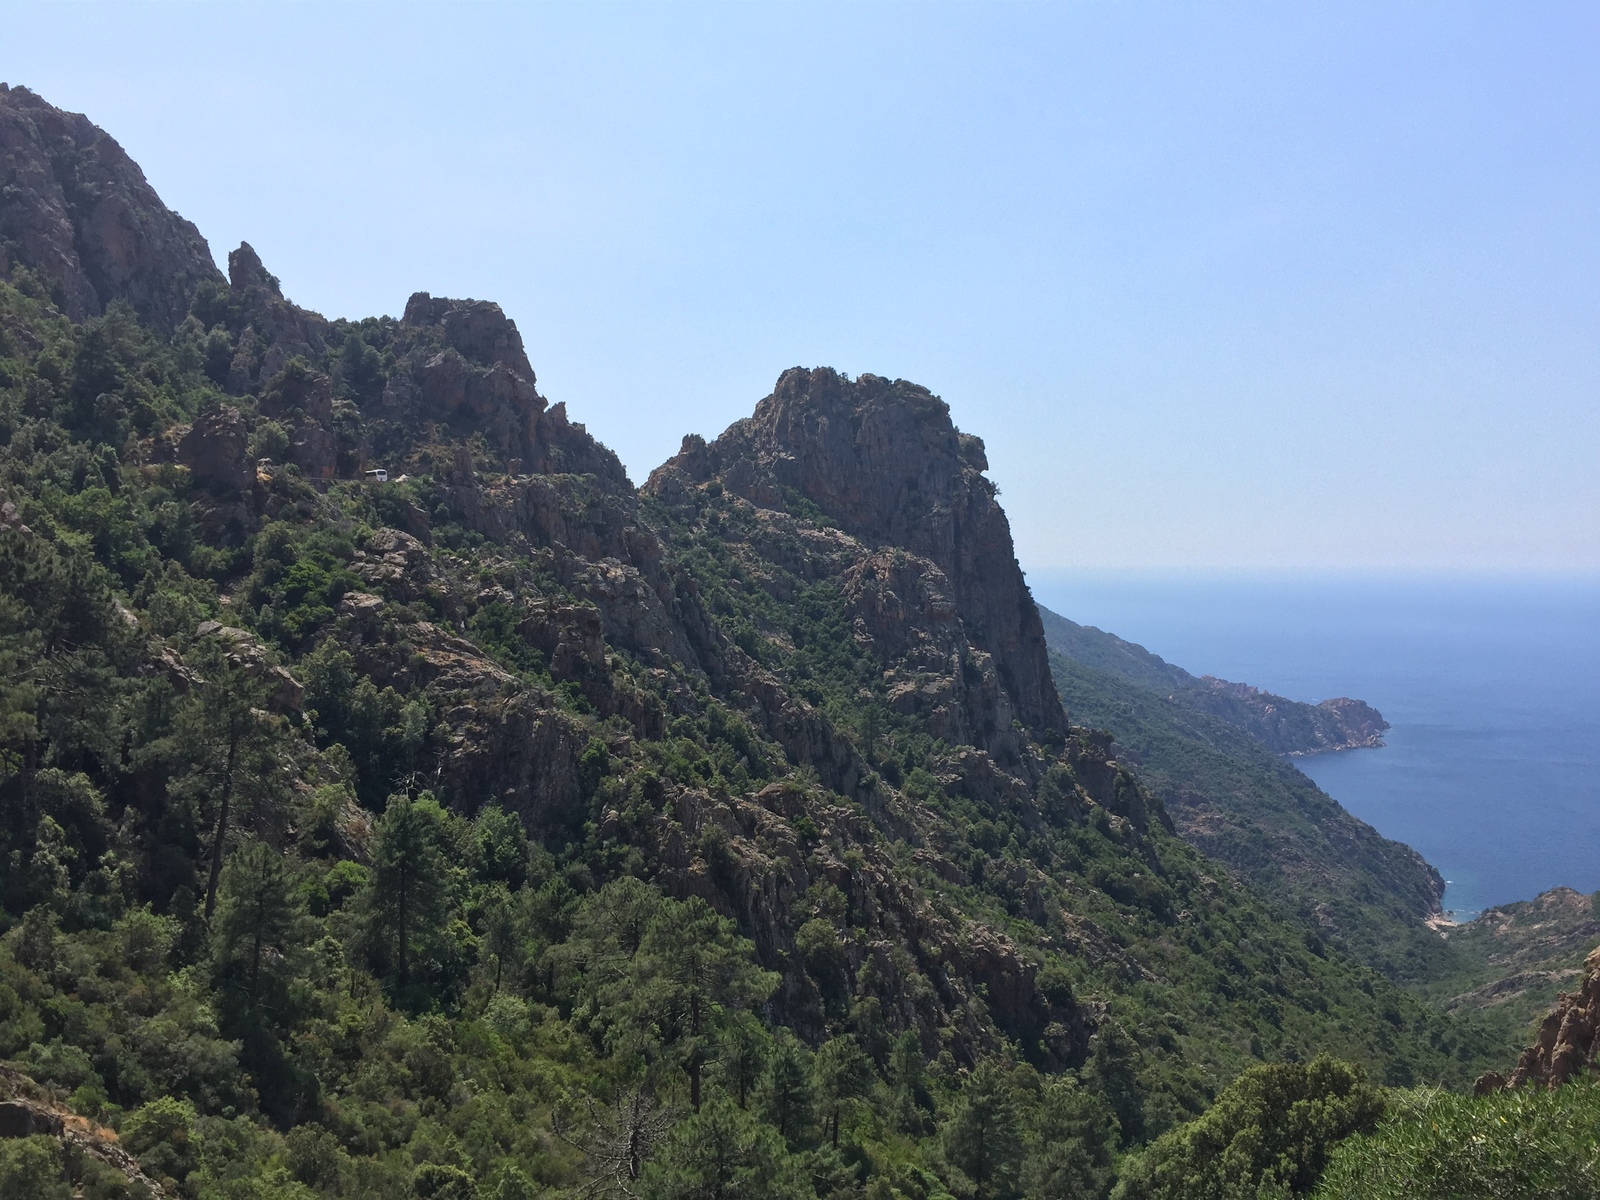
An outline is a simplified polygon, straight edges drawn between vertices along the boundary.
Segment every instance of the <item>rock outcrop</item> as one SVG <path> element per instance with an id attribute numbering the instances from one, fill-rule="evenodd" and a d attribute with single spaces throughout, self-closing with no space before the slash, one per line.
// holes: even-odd
<path id="1" fill-rule="evenodd" d="M 20 1070 L 0 1064 L 0 1140 L 40 1136 L 54 1138 L 76 1155 L 90 1157 L 113 1169 L 126 1179 L 131 1195 L 154 1197 L 165 1194 L 161 1184 L 145 1173 L 138 1159 L 118 1145 L 118 1133 L 70 1110 L 46 1089 Z"/>
<path id="2" fill-rule="evenodd" d="M 228 289 L 213 289 L 197 296 L 196 315 L 206 326 L 227 328 L 233 336 L 233 351 L 223 380 L 230 392 L 239 395 L 256 392 L 274 382 L 294 359 L 306 363 L 314 361 L 326 350 L 329 324 L 321 315 L 300 308 L 284 298 L 278 279 L 267 271 L 251 244 L 243 243 L 228 255 L 229 271 Z"/>
<path id="3" fill-rule="evenodd" d="M 568 419 L 564 403 L 549 407 L 536 390 L 536 379 L 517 328 L 496 303 L 438 298 L 421 291 L 409 299 L 394 342 L 405 369 L 390 373 L 381 394 L 365 404 L 365 415 L 387 427 L 375 436 L 376 444 L 388 448 L 420 426 L 432 423 L 454 435 L 478 436 L 493 455 L 484 465 L 511 474 L 591 474 L 612 489 L 631 488 L 618 458 Z"/>
<path id="4" fill-rule="evenodd" d="M 60 309 L 75 322 L 99 315 L 115 300 L 130 304 L 142 320 L 168 333 L 183 320 L 201 283 L 222 281 L 207 244 L 194 225 L 166 207 L 119 144 L 82 115 L 62 112 L 25 88 L 0 86 L 0 195 L 0 278 L 23 265 L 40 277 Z"/>
<path id="5" fill-rule="evenodd" d="M 231 405 L 220 404 L 201 415 L 179 442 L 177 448 L 177 460 L 189 469 L 194 480 L 203 486 L 224 493 L 238 492 L 250 486 L 256 473 L 248 460 L 248 433 L 243 415 Z"/>
<path id="6" fill-rule="evenodd" d="M 1576 1078 L 1592 1078 L 1600 1074 L 1600 948 L 1588 954 L 1582 984 L 1576 992 L 1562 994 L 1554 1008 L 1541 1024 L 1534 1044 L 1523 1051 L 1509 1077 L 1490 1072 L 1479 1078 L 1474 1088 L 1475 1094 L 1482 1095 L 1494 1090 L 1530 1086 L 1557 1087 Z"/>
<path id="7" fill-rule="evenodd" d="M 989 479 L 982 440 L 955 429 L 946 404 L 922 386 L 867 374 L 853 381 L 828 368 L 786 370 L 751 417 L 737 422 L 712 443 L 687 437 L 680 453 L 663 468 L 700 484 L 715 477 L 730 491 L 763 508 L 786 511 L 797 502 L 808 505 L 868 546 L 898 547 L 937 566 L 973 647 L 991 657 L 1015 715 L 1030 729 L 1064 734 L 1067 721 L 1051 678 L 1040 619 L 1015 558 L 1009 525 Z"/>
<path id="8" fill-rule="evenodd" d="M 231 665 L 263 685 L 268 708 L 277 713 L 299 712 L 304 694 L 303 687 L 286 668 L 273 662 L 268 650 L 258 639 L 245 631 L 210 620 L 199 623 L 194 635 L 199 638 L 214 637 L 224 648 L 224 656 Z"/>

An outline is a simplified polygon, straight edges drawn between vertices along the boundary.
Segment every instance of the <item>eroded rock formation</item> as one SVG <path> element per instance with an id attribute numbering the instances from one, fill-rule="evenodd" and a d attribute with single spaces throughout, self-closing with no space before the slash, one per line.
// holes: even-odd
<path id="1" fill-rule="evenodd" d="M 1541 1025 L 1534 1043 L 1523 1051 L 1509 1077 L 1490 1072 L 1479 1078 L 1473 1091 L 1480 1096 L 1496 1089 L 1526 1086 L 1557 1087 L 1574 1079 L 1594 1076 L 1600 1072 L 1600 947 L 1587 956 L 1582 984 L 1577 991 L 1563 994 Z"/>
<path id="2" fill-rule="evenodd" d="M 0 85 L 0 189 L 8 198 L 0 207 L 0 278 L 21 264 L 39 276 L 62 311 L 76 321 L 101 314 L 113 301 L 125 301 L 149 324 L 168 332 L 184 319 L 199 285 L 222 280 L 206 242 L 194 225 L 166 207 L 119 144 L 82 115 L 62 112 L 25 88 Z"/>

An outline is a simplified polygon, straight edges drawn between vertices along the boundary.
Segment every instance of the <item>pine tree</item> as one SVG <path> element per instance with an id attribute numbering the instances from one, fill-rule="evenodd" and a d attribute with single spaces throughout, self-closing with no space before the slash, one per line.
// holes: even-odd
<path id="1" fill-rule="evenodd" d="M 691 1106 L 700 1109 L 703 1067 L 714 1052 L 714 1043 L 731 1009 L 757 1003 L 773 993 L 778 978 L 756 966 L 749 942 L 738 937 L 731 922 L 715 913 L 700 897 L 681 902 L 669 902 L 648 926 L 634 965 L 634 1014 L 653 1028 L 664 1056 L 678 1063 L 689 1077 Z"/>
<path id="2" fill-rule="evenodd" d="M 1135 1069 L 1139 1054 L 1139 1045 L 1114 1021 L 1105 1022 L 1092 1040 L 1090 1058 L 1085 1068 L 1089 1080 L 1107 1100 L 1120 1126 L 1121 1145 L 1125 1148 L 1144 1139 L 1145 1125 L 1142 1092 Z"/>
<path id="3" fill-rule="evenodd" d="M 292 876 L 282 854 L 264 842 L 251 842 L 232 854 L 222 875 L 217 913 L 212 932 L 213 959 L 221 983 L 242 989 L 248 1010 L 255 1010 L 263 994 L 263 975 L 282 974 L 292 954 L 298 910 L 292 891 Z"/>
<path id="4" fill-rule="evenodd" d="M 799 1149 L 808 1139 L 812 1124 L 814 1099 L 805 1051 L 793 1034 L 786 1029 L 778 1031 L 763 1088 L 763 1107 L 765 1118 L 780 1132 L 791 1149 Z"/>
<path id="5" fill-rule="evenodd" d="M 734 1098 L 741 1108 L 746 1108 L 751 1094 L 759 1083 L 764 1070 L 771 1039 L 757 1018 L 748 1011 L 736 1014 L 724 1031 L 718 1061 L 720 1078 L 724 1087 Z"/>
<path id="6" fill-rule="evenodd" d="M 393 796 L 374 830 L 372 884 L 367 915 L 368 945 L 376 968 L 392 969 L 398 991 L 409 988 L 419 955 L 425 955 L 441 941 L 450 915 L 449 870 L 439 848 L 444 816 L 437 803 L 427 794 L 416 800 L 403 796 Z"/>
<path id="7" fill-rule="evenodd" d="M 1023 1153 L 1023 1145 L 1011 1083 L 1003 1066 L 994 1059 L 986 1059 L 971 1072 L 941 1133 L 946 1159 L 973 1183 L 975 1200 L 987 1200 L 1011 1194 Z"/>
<path id="8" fill-rule="evenodd" d="M 725 1096 L 713 1097 L 701 1110 L 680 1124 L 669 1136 L 659 1154 L 644 1172 L 642 1194 L 646 1200 L 777 1200 L 795 1195 L 782 1143 L 773 1130 L 762 1125 Z"/>
<path id="9" fill-rule="evenodd" d="M 1030 1147 L 1022 1175 L 1024 1195 L 1042 1200 L 1104 1200 L 1114 1177 L 1113 1160 L 1118 1138 L 1118 1124 L 1105 1099 L 1078 1084 L 1070 1075 L 1051 1080 L 1043 1087 L 1030 1132 Z"/>
<path id="10" fill-rule="evenodd" d="M 895 1125 L 901 1132 L 920 1137 L 929 1130 L 928 1110 L 933 1106 L 926 1084 L 926 1065 L 916 1033 L 907 1029 L 895 1041 L 891 1051 L 889 1069 L 892 1088 L 891 1093 L 892 1115 Z"/>
<path id="11" fill-rule="evenodd" d="M 853 1037 L 841 1036 L 828 1041 L 818 1050 L 813 1064 L 819 1097 L 826 1107 L 830 1131 L 830 1146 L 838 1148 L 841 1111 L 847 1102 L 865 1095 L 873 1079 L 871 1064 Z"/>
<path id="12" fill-rule="evenodd" d="M 265 711 L 265 686 L 244 667 L 234 664 L 215 644 L 206 644 L 195 657 L 204 682 L 190 691 L 179 710 L 173 742 L 177 758 L 189 764 L 178 790 L 197 793 L 203 808 L 210 808 L 212 829 L 204 910 L 207 922 L 213 917 L 231 829 L 240 819 L 261 820 L 276 791 L 277 766 L 272 753 L 277 720 Z"/>
<path id="13" fill-rule="evenodd" d="M 498 995 L 508 960 L 515 961 L 521 957 L 523 943 L 515 903 L 503 884 L 496 883 L 489 888 L 482 902 L 482 922 L 483 928 L 482 953 L 494 959 L 493 994 Z"/>

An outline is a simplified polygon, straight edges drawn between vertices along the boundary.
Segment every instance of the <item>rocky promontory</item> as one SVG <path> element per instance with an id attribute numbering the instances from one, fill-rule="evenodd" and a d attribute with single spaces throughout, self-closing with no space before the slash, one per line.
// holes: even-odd
<path id="1" fill-rule="evenodd" d="M 1381 746 L 1389 724 L 1377 709 L 1361 700 L 1342 697 L 1311 703 L 1292 700 L 1244 683 L 1233 682 L 1208 675 L 1196 676 L 1140 646 L 1094 627 L 1082 625 L 1041 607 L 1044 636 L 1051 649 L 1078 663 L 1163 694 L 1174 703 L 1215 717 L 1240 729 L 1274 753 L 1294 756 Z"/>

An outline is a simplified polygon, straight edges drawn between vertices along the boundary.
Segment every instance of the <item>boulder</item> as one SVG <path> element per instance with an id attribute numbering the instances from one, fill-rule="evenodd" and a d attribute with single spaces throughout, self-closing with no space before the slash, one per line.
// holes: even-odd
<path id="1" fill-rule="evenodd" d="M 219 405 L 200 416 L 178 444 L 178 461 L 189 469 L 195 482 L 215 491 L 228 493 L 242 491 L 252 484 L 255 474 L 248 455 L 248 437 L 244 420 L 238 410 L 228 405 Z"/>

